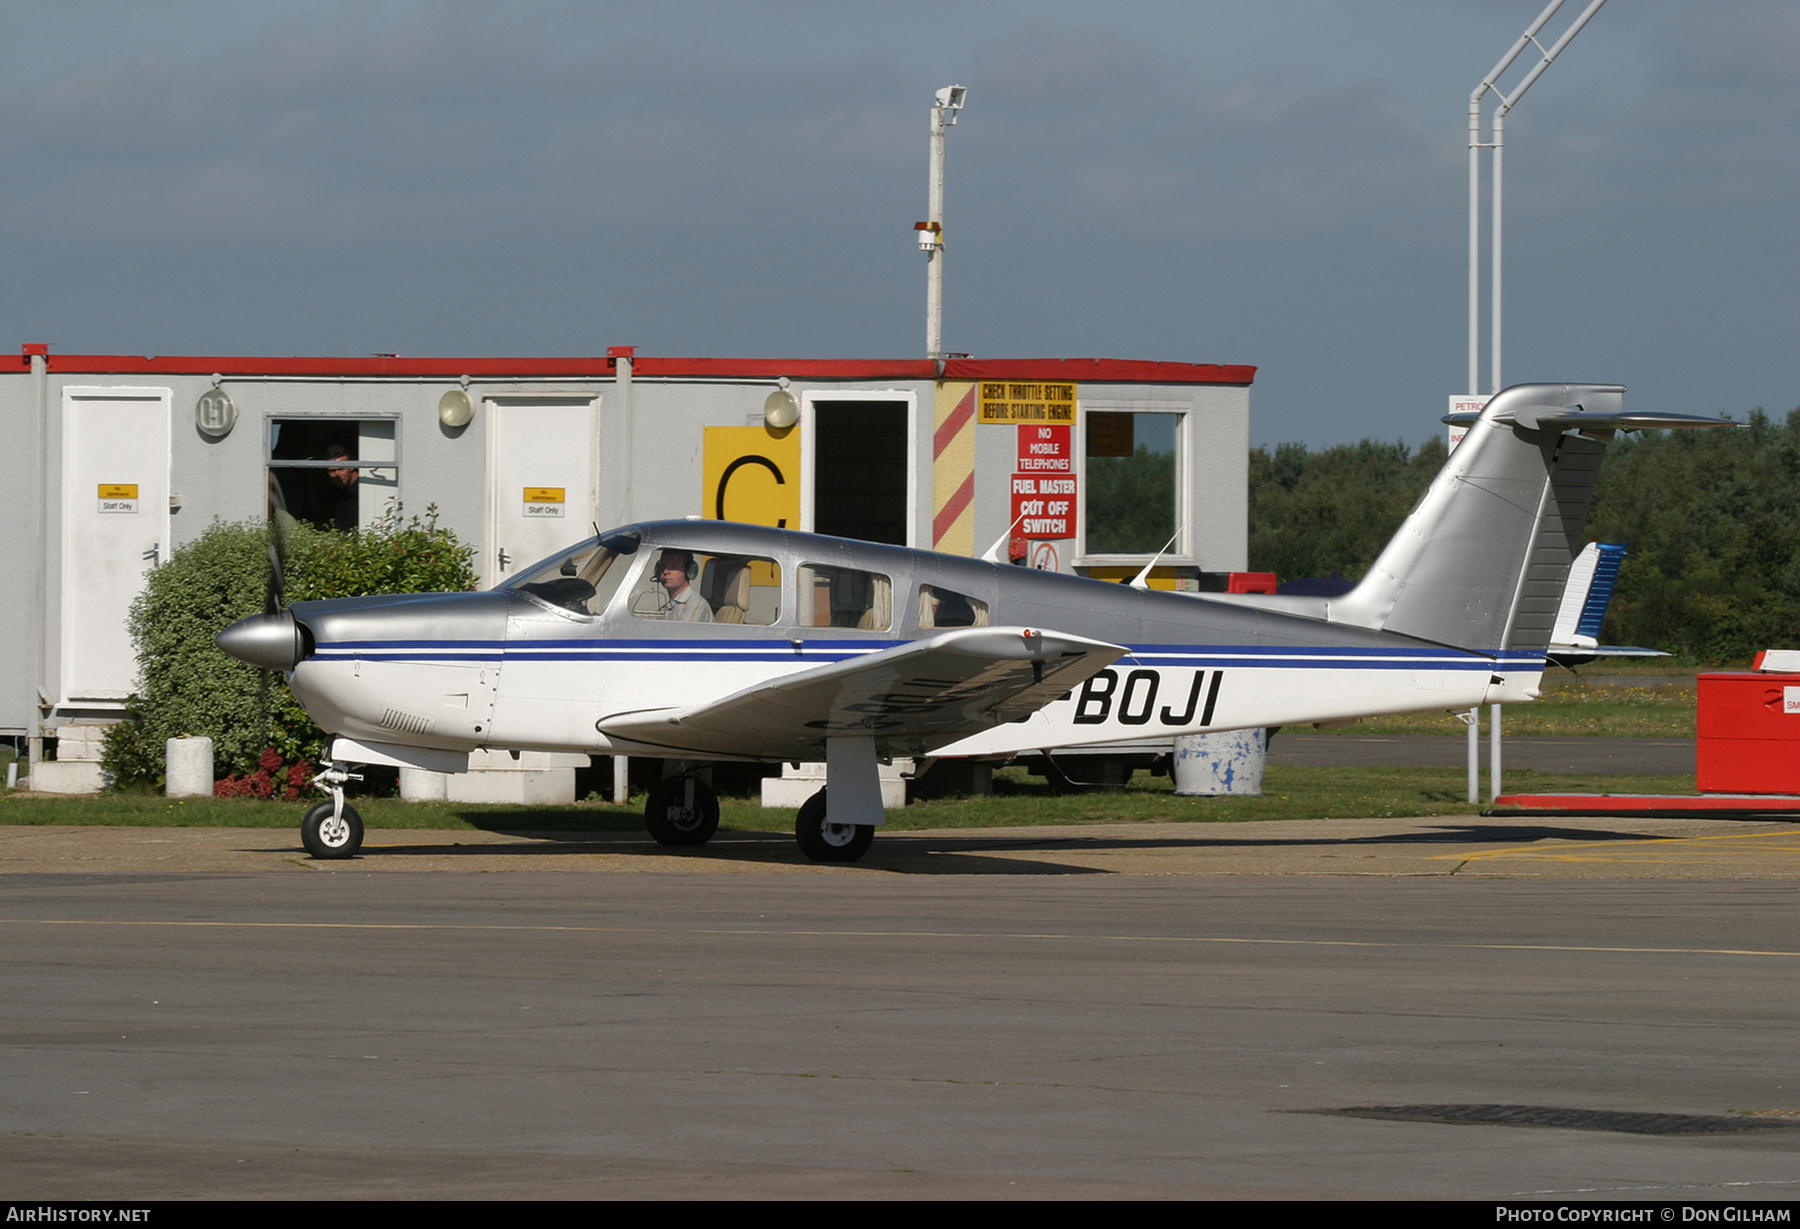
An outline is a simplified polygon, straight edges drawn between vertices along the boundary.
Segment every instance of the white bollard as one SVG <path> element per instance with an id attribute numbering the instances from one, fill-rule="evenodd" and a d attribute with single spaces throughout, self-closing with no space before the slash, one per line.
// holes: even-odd
<path id="1" fill-rule="evenodd" d="M 213 743 L 210 737 L 199 736 L 167 739 L 165 746 L 166 779 L 165 794 L 170 797 L 212 796 L 214 786 L 214 768 Z"/>
<path id="2" fill-rule="evenodd" d="M 1261 796 L 1266 752 L 1265 729 L 1257 728 L 1179 737 L 1175 741 L 1173 772 L 1176 794 L 1183 796 Z"/>
<path id="3" fill-rule="evenodd" d="M 448 774 L 424 769 L 402 767 L 399 772 L 400 797 L 406 801 L 442 801 L 448 798 Z"/>

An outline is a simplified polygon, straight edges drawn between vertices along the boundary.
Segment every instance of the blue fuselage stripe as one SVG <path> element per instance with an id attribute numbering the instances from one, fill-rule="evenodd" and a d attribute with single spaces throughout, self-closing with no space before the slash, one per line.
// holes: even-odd
<path id="1" fill-rule="evenodd" d="M 710 662 L 829 663 L 880 652 L 908 641 L 810 641 L 800 647 L 770 640 L 668 643 L 636 640 L 480 641 L 442 640 L 330 641 L 316 646 L 315 661 L 465 662 Z M 1542 670 L 1544 653 L 1513 650 L 1482 654 L 1423 648 L 1335 648 L 1329 647 L 1174 645 L 1131 646 L 1114 667 L 1234 668 L 1478 671 Z"/>

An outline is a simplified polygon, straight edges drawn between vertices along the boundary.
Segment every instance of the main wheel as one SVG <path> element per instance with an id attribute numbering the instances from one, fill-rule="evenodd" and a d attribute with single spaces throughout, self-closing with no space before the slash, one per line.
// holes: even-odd
<path id="1" fill-rule="evenodd" d="M 874 831 L 872 825 L 834 824 L 827 819 L 826 789 L 821 788 L 800 807 L 796 822 L 796 838 L 802 852 L 812 861 L 847 863 L 860 859 L 871 847 Z"/>
<path id="2" fill-rule="evenodd" d="M 354 858 L 363 840 L 364 830 L 358 811 L 345 804 L 339 817 L 334 818 L 332 802 L 322 802 L 310 810 L 304 818 L 301 829 L 303 844 L 314 859 L 333 860 Z"/>
<path id="3" fill-rule="evenodd" d="M 705 782 L 689 777 L 662 781 L 650 790 L 645 805 L 645 827 L 657 842 L 665 846 L 697 846 L 706 844 L 718 829 L 719 808 L 716 793 Z"/>

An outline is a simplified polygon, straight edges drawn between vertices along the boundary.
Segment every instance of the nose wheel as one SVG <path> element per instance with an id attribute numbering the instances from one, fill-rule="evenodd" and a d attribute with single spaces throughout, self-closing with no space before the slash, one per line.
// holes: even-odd
<path id="1" fill-rule="evenodd" d="M 363 825 L 357 810 L 347 805 L 342 806 L 340 814 L 336 813 L 333 802 L 321 802 L 309 811 L 303 821 L 301 831 L 304 846 L 313 858 L 324 860 L 352 859 L 360 849 L 364 833 Z"/>
<path id="2" fill-rule="evenodd" d="M 363 841 L 364 829 L 359 813 L 344 802 L 344 785 L 351 780 L 362 780 L 361 775 L 349 772 L 350 764 L 327 758 L 314 778 L 314 785 L 331 795 L 331 800 L 317 805 L 306 814 L 301 827 L 303 845 L 313 858 L 323 860 L 341 860 L 355 857 Z"/>
<path id="3" fill-rule="evenodd" d="M 831 823 L 827 813 L 827 790 L 822 788 L 810 797 L 800 808 L 796 822 L 796 839 L 802 852 L 814 862 L 841 863 L 854 862 L 867 853 L 872 844 L 874 829 L 872 825 Z"/>
<path id="4" fill-rule="evenodd" d="M 645 805 L 645 821 L 648 832 L 660 844 L 666 846 L 697 846 L 706 844 L 718 829 L 719 807 L 716 793 L 705 783 L 693 777 L 679 777 L 662 781 L 650 790 Z"/>

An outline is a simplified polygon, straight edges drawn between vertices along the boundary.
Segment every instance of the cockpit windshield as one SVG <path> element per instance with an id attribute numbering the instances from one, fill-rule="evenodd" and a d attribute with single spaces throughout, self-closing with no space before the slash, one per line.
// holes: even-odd
<path id="1" fill-rule="evenodd" d="M 640 540 L 636 534 L 611 533 L 600 537 L 594 537 L 538 563 L 497 586 L 498 590 L 515 590 L 529 594 L 549 604 L 583 615 L 599 615 L 604 611 L 629 569 L 626 557 L 636 553 Z"/>

